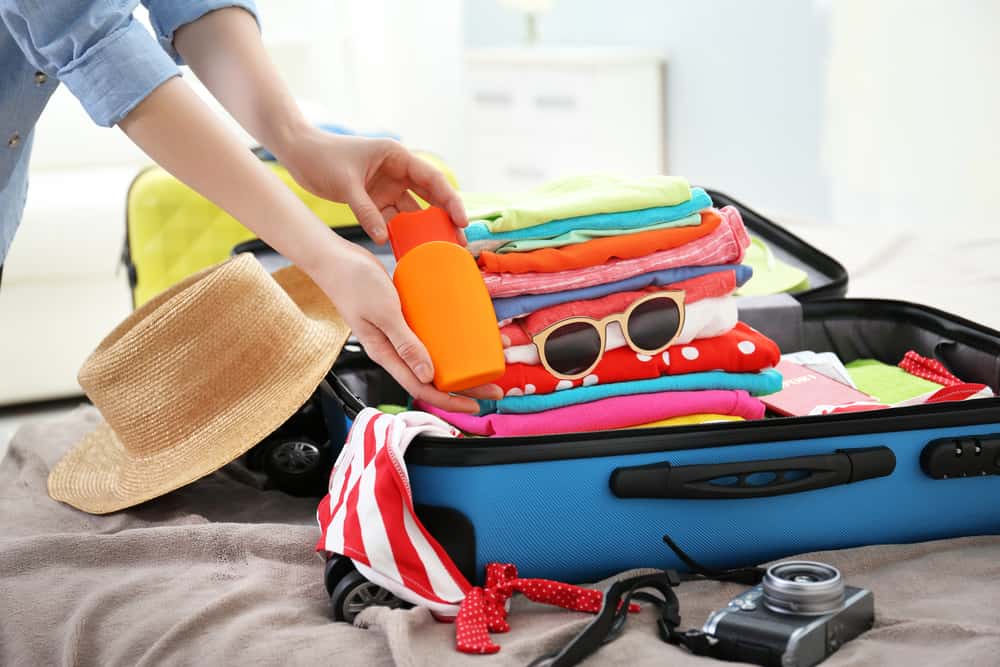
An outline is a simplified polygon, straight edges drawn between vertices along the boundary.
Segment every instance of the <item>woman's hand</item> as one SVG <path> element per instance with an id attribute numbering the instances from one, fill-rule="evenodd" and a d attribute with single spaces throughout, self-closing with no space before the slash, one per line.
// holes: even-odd
<path id="1" fill-rule="evenodd" d="M 369 252 L 336 236 L 286 187 L 232 136 L 180 80 L 164 84 L 128 116 L 136 119 L 122 126 L 155 160 L 223 208 L 295 264 L 299 265 L 329 296 L 370 356 L 387 370 L 410 394 L 444 410 L 471 412 L 479 410 L 473 399 L 440 392 L 430 384 L 434 373 L 428 352 L 404 321 L 395 288 L 382 266 Z M 198 76 L 241 125 L 271 151 L 301 185 L 318 196 L 348 204 L 370 236 L 379 244 L 387 241 L 386 222 L 398 212 L 418 208 L 408 191 L 447 211 L 458 228 L 468 224 L 462 203 L 441 173 L 393 141 L 337 135 L 309 126 L 264 49 L 254 17 L 240 8 L 229 8 L 211 12 L 179 29 L 173 43 Z M 484 398 L 500 398 L 500 387 L 486 386 L 463 393 Z"/>
<path id="2" fill-rule="evenodd" d="M 413 155 L 396 141 L 336 135 L 314 128 L 305 128 L 276 155 L 297 181 L 315 195 L 349 204 L 362 226 L 374 241 L 381 244 L 387 240 L 387 222 L 399 212 L 420 209 L 409 191 L 445 210 L 459 227 L 467 226 L 467 222 L 461 201 L 440 172 Z M 342 243 L 335 258 L 309 272 L 335 304 L 370 357 L 389 372 L 411 395 L 439 408 L 459 412 L 478 412 L 479 406 L 471 398 L 441 392 L 429 384 L 435 375 L 428 351 L 404 321 L 397 292 L 383 266 L 371 253 L 354 244 Z M 475 398 L 500 399 L 503 392 L 495 385 L 485 385 L 462 393 Z"/>
<path id="3" fill-rule="evenodd" d="M 409 394 L 439 408 L 455 412 L 478 412 L 480 406 L 468 396 L 485 399 L 498 399 L 502 397 L 502 390 L 496 385 L 485 385 L 462 393 L 467 396 L 454 395 L 439 391 L 430 384 L 433 377 L 433 367 L 428 351 L 404 321 L 397 292 L 383 266 L 371 253 L 359 246 L 346 242 L 338 242 L 336 254 L 322 267 L 309 271 L 313 278 L 332 300 L 370 357 L 392 375 Z"/>
<path id="4" fill-rule="evenodd" d="M 381 244 L 387 240 L 386 223 L 399 212 L 419 210 L 419 206 L 411 195 L 411 191 L 431 204 L 444 209 L 459 229 L 468 225 L 462 201 L 439 171 L 411 153 L 399 143 L 390 139 L 375 139 L 333 134 L 316 128 L 308 127 L 297 131 L 295 137 L 286 142 L 277 155 L 298 183 L 313 194 L 333 201 L 346 202 L 351 208 L 361 225 L 375 242 Z"/>

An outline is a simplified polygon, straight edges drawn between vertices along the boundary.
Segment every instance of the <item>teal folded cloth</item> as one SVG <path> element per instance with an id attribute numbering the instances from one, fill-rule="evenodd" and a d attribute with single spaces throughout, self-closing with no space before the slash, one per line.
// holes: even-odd
<path id="1" fill-rule="evenodd" d="M 470 243 L 485 241 L 510 241 L 545 238 L 551 238 L 579 229 L 595 230 L 602 229 L 633 229 L 681 219 L 712 206 L 712 200 L 702 188 L 691 188 L 691 199 L 676 205 L 610 213 L 592 214 L 561 219 L 529 227 L 500 232 L 491 232 L 485 222 L 473 222 L 464 230 L 466 238 Z"/>
<path id="2" fill-rule="evenodd" d="M 586 242 L 598 238 L 622 236 L 663 229 L 682 227 L 697 226 L 701 224 L 702 219 L 700 214 L 693 214 L 686 217 L 675 220 L 653 224 L 647 227 L 639 228 L 579 229 L 551 238 L 538 238 L 507 242 L 494 251 L 498 254 L 528 252 L 542 248 L 561 247 Z"/>
<path id="3" fill-rule="evenodd" d="M 730 390 L 744 390 L 757 397 L 777 392 L 782 389 L 782 377 L 776 370 L 766 370 L 759 373 L 730 373 L 714 371 L 667 376 L 643 380 L 586 386 L 563 390 L 548 394 L 505 397 L 499 400 L 480 400 L 480 415 L 495 413 L 507 414 L 520 413 L 532 413 L 619 396 L 669 391 Z"/>

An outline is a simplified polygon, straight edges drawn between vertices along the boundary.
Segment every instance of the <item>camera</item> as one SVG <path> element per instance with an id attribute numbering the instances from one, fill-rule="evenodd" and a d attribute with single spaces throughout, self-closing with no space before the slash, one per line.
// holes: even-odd
<path id="1" fill-rule="evenodd" d="M 830 565 L 807 561 L 786 561 L 767 568 L 761 583 L 731 600 L 725 608 L 713 612 L 701 630 L 711 637 L 714 645 L 713 655 L 722 659 L 779 667 L 808 667 L 820 663 L 844 644 L 872 627 L 874 619 L 874 601 L 871 591 L 846 585 L 839 571 Z"/>

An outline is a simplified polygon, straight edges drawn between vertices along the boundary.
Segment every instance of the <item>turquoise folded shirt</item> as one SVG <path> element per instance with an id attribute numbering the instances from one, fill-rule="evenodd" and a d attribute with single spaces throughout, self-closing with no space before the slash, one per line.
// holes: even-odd
<path id="1" fill-rule="evenodd" d="M 479 221 L 473 222 L 464 230 L 467 239 L 470 243 L 480 241 L 512 241 L 555 237 L 579 229 L 633 229 L 681 219 L 712 206 L 712 200 L 702 188 L 691 188 L 691 199 L 675 205 L 651 207 L 606 213 L 577 216 L 554 220 L 526 228 L 503 231 L 492 230 L 487 223 Z M 470 214 L 470 221 L 475 218 Z"/>
<path id="2" fill-rule="evenodd" d="M 517 396 L 506 397 L 498 401 L 490 400 L 480 400 L 480 414 L 501 413 L 533 413 L 618 396 L 669 391 L 727 390 L 744 390 L 755 396 L 767 395 L 779 391 L 782 387 L 782 377 L 776 370 L 766 370 L 759 373 L 729 373 L 718 371 L 692 373 L 641 380 L 573 388 L 555 392 L 550 394 Z"/>
<path id="3" fill-rule="evenodd" d="M 577 229 L 549 239 L 529 239 L 509 242 L 494 250 L 498 254 L 521 252 L 527 252 L 543 248 L 560 247 L 586 242 L 598 238 L 622 236 L 663 229 L 696 226 L 701 224 L 702 219 L 700 214 L 694 214 L 675 220 L 658 223 L 641 228 Z"/>

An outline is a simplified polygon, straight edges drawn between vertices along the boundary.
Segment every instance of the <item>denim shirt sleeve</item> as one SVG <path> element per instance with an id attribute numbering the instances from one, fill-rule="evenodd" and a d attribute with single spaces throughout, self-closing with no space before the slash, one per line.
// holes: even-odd
<path id="1" fill-rule="evenodd" d="M 169 55 L 132 15 L 139 0 L 105 0 L 92 2 L 77 0 L 0 0 L 0 17 L 32 66 L 63 82 L 79 100 L 90 117 L 99 125 L 109 127 L 117 123 L 155 89 L 167 80 L 180 74 L 172 41 L 174 30 L 210 11 L 226 6 L 242 6 L 253 12 L 253 5 L 242 0 L 190 2 L 146 0 L 160 40 L 169 50 Z"/>
<path id="2" fill-rule="evenodd" d="M 249 12 L 259 22 L 254 0 L 204 0 L 192 2 L 179 2 L 175 0 L 142 0 L 142 4 L 149 10 L 152 25 L 161 46 L 174 60 L 178 64 L 184 64 L 173 44 L 175 32 L 181 27 L 200 18 L 211 11 L 228 7 L 240 7 Z"/>
<path id="3" fill-rule="evenodd" d="M 107 0 L 99 2 L 82 2 L 78 0 L 0 0 L 0 16 L 27 59 L 33 66 L 64 83 L 81 102 L 89 115 L 98 125 L 111 126 L 119 121 L 153 90 L 168 79 L 179 74 L 176 64 L 156 43 L 147 30 L 131 16 L 137 1 Z"/>

